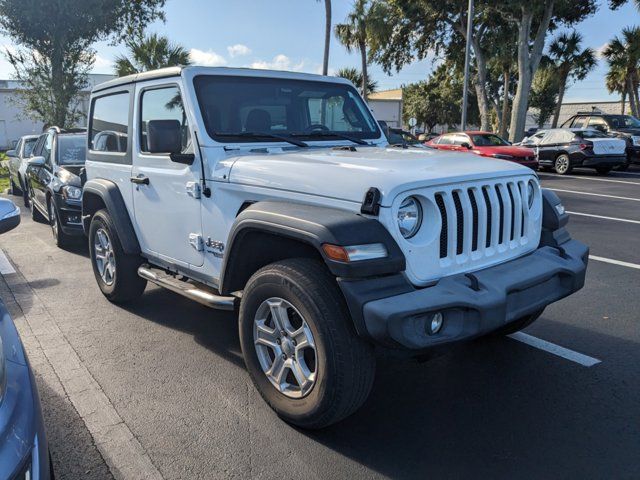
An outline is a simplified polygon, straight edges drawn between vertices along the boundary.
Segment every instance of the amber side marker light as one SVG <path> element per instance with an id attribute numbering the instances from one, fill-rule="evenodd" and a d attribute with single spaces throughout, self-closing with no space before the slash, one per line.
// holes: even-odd
<path id="1" fill-rule="evenodd" d="M 376 244 L 372 244 L 348 246 L 345 247 L 331 244 L 323 244 L 322 248 L 326 256 L 332 260 L 346 263 L 367 260 L 383 258 L 387 257 L 387 249 L 383 244 L 377 243 Z"/>

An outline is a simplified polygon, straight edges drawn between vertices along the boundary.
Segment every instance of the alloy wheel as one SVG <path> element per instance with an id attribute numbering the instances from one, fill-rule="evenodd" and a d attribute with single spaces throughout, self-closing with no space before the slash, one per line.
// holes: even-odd
<path id="1" fill-rule="evenodd" d="M 569 158 L 565 155 L 560 155 L 556 160 L 555 165 L 555 169 L 557 173 L 562 174 L 566 173 L 569 169 Z"/>
<path id="2" fill-rule="evenodd" d="M 94 240 L 94 249 L 95 263 L 100 276 L 104 283 L 109 286 L 113 284 L 115 280 L 116 270 L 115 258 L 111 242 L 108 234 L 105 229 L 99 228 L 96 232 Z"/>
<path id="3" fill-rule="evenodd" d="M 264 373 L 275 388 L 284 395 L 291 398 L 301 398 L 308 394 L 315 384 L 317 373 L 317 357 L 315 341 L 310 327 L 296 308 L 290 303 L 282 298 L 272 297 L 261 303 L 256 312 L 254 319 L 253 334 L 255 348 L 260 365 Z"/>
<path id="4" fill-rule="evenodd" d="M 50 202 L 49 205 L 49 218 L 52 231 L 55 240 L 59 239 L 58 238 L 59 232 L 59 226 L 57 217 L 55 209 L 52 202 Z"/>

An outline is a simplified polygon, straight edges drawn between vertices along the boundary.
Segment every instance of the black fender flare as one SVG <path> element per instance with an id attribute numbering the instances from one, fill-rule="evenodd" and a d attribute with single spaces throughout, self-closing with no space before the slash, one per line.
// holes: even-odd
<path id="1" fill-rule="evenodd" d="M 239 261 L 246 253 L 243 248 L 243 240 L 247 234 L 256 231 L 295 240 L 313 247 L 318 252 L 333 275 L 342 278 L 362 278 L 387 275 L 404 271 L 406 267 L 405 257 L 398 245 L 386 228 L 377 220 L 363 216 L 359 213 L 328 207 L 291 202 L 266 200 L 252 204 L 238 215 L 230 231 L 225 249 L 225 254 L 221 271 L 220 292 L 228 292 L 234 275 L 244 275 L 234 270 Z M 387 248 L 387 257 L 350 263 L 336 261 L 327 257 L 321 246 L 325 243 L 342 246 L 360 245 L 375 243 L 382 243 Z"/>
<path id="2" fill-rule="evenodd" d="M 83 188 L 82 203 L 82 215 L 84 232 L 88 235 L 91 219 L 98 209 L 94 199 L 99 198 L 111 217 L 116 229 L 121 244 L 126 254 L 141 254 L 140 245 L 136 235 L 121 192 L 116 184 L 112 181 L 104 179 L 94 179 L 86 182 Z"/>

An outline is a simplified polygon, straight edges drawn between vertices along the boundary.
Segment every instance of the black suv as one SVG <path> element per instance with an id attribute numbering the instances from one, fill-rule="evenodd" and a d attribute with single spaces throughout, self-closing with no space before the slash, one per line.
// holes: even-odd
<path id="1" fill-rule="evenodd" d="M 46 221 L 51 225 L 55 243 L 62 248 L 71 242 L 73 236 L 83 235 L 81 216 L 81 203 L 87 138 L 85 129 L 61 129 L 57 127 L 51 127 L 39 137 L 28 163 L 26 174 L 26 183 L 29 203 L 33 220 Z"/>
<path id="2" fill-rule="evenodd" d="M 626 170 L 631 163 L 640 163 L 640 120 L 630 115 L 614 114 L 608 114 L 597 112 L 579 112 L 578 114 L 570 118 L 562 124 L 562 128 L 578 128 L 583 129 L 588 128 L 598 130 L 612 137 L 616 137 L 624 139 L 627 143 L 627 162 L 617 168 L 620 170 Z"/>

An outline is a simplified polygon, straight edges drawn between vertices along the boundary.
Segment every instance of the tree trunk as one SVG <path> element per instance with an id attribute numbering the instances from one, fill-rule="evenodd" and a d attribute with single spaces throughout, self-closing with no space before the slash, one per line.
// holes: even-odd
<path id="1" fill-rule="evenodd" d="M 636 101 L 635 97 L 633 93 L 633 84 L 632 80 L 630 76 L 628 76 L 627 79 L 626 83 L 626 87 L 628 94 L 629 98 L 631 115 L 636 116 L 637 116 L 637 108 Z"/>
<path id="2" fill-rule="evenodd" d="M 506 137 L 507 133 L 507 125 L 509 114 L 509 101 L 510 79 L 510 70 L 506 69 L 503 73 L 503 91 L 504 89 L 503 99 L 502 112 L 500 125 L 499 136 Z"/>
<path id="3" fill-rule="evenodd" d="M 621 114 L 624 115 L 625 115 L 625 111 L 626 95 L 626 90 L 623 90 L 621 96 L 622 101 L 621 104 Z"/>
<path id="4" fill-rule="evenodd" d="M 568 79 L 568 74 L 566 71 L 562 71 L 560 76 L 559 83 L 559 87 L 557 103 L 555 110 L 553 119 L 552 124 L 552 128 L 557 128 L 558 123 L 561 109 L 566 87 L 567 77 Z"/>
<path id="5" fill-rule="evenodd" d="M 366 103 L 368 97 L 367 93 L 368 78 L 367 63 L 367 52 L 366 41 L 361 40 L 359 46 L 361 55 L 362 69 L 362 86 L 361 84 L 362 91 L 362 95 Z"/>
<path id="6" fill-rule="evenodd" d="M 63 52 L 58 48 L 53 50 L 50 60 L 51 64 L 51 89 L 53 105 L 53 118 L 47 120 L 58 127 L 65 127 L 67 109 L 68 105 L 68 101 L 65 101 L 65 91 L 63 67 Z"/>
<path id="7" fill-rule="evenodd" d="M 329 54 L 330 50 L 331 30 L 332 23 L 331 0 L 325 0 L 325 41 L 324 46 L 323 69 L 323 75 L 328 75 Z"/>
<path id="8" fill-rule="evenodd" d="M 513 104 L 509 137 L 512 142 L 520 141 L 524 133 L 530 91 L 533 77 L 539 65 L 544 47 L 546 35 L 550 24 L 554 4 L 554 0 L 545 0 L 545 9 L 540 22 L 533 45 L 529 49 L 533 14 L 530 10 L 524 9 L 518 27 L 518 85 Z"/>

